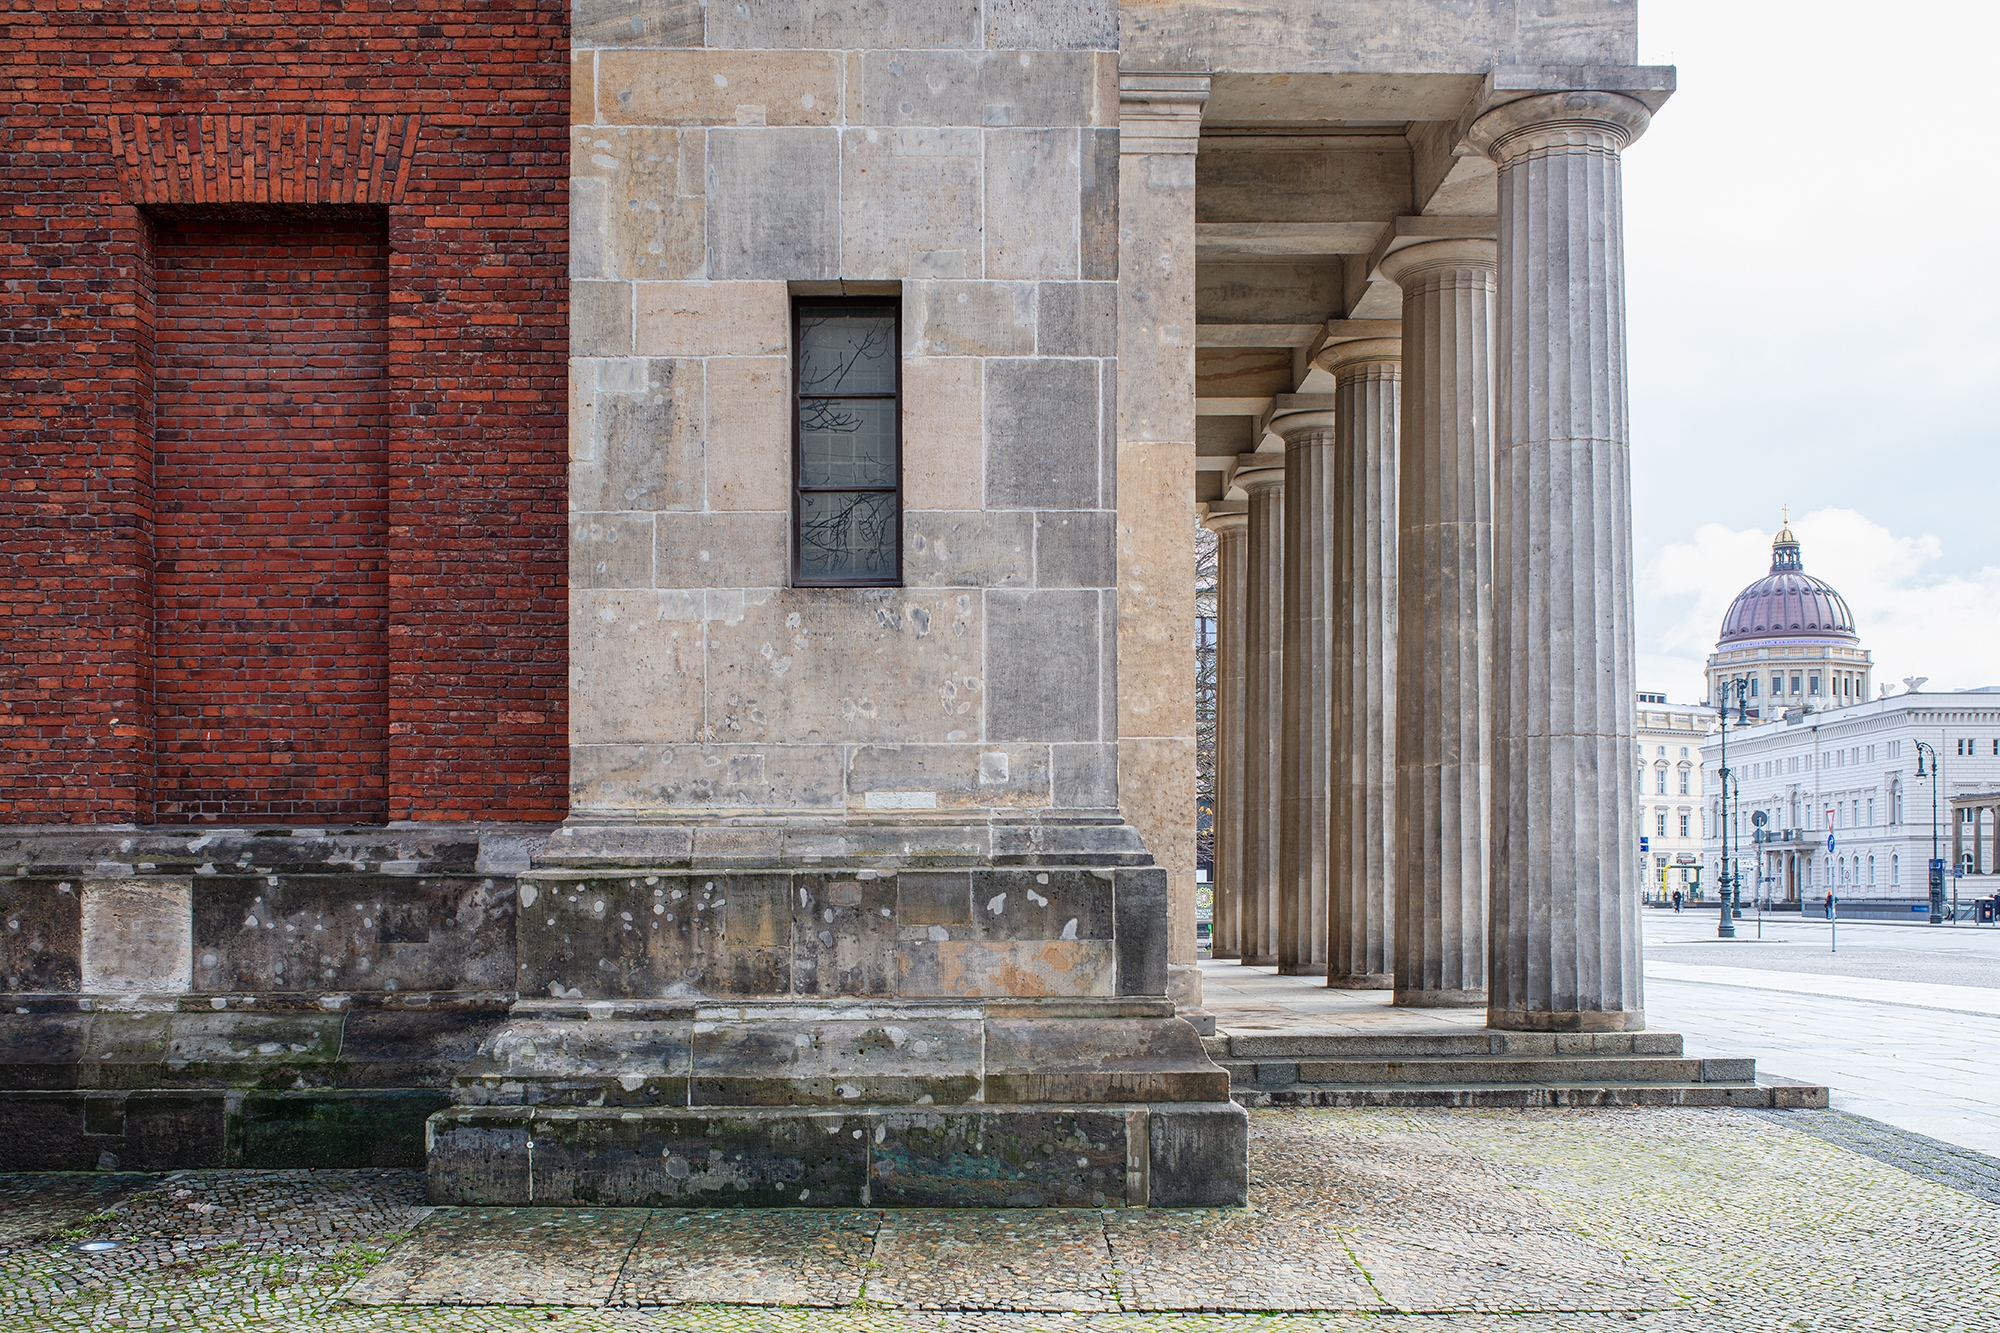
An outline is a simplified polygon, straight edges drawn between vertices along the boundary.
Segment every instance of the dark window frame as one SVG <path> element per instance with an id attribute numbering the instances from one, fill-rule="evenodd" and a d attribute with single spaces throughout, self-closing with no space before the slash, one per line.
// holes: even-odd
<path id="1" fill-rule="evenodd" d="M 794 294 L 791 301 L 791 469 L 790 566 L 792 586 L 818 588 L 869 587 L 904 587 L 903 519 L 904 515 L 902 404 L 904 386 L 902 323 L 902 302 L 899 295 L 838 296 L 810 296 Z M 807 487 L 802 480 L 802 402 L 808 397 L 889 400 L 895 403 L 893 441 L 893 486 L 876 488 L 847 485 Z M 858 491 L 893 495 L 895 506 L 893 574 L 882 578 L 840 578 L 808 577 L 802 570 L 801 524 L 805 494 Z M 893 393 L 806 395 L 802 389 L 803 354 L 800 319 L 802 311 L 808 308 L 882 312 L 892 317 L 895 364 L 895 387 Z"/>

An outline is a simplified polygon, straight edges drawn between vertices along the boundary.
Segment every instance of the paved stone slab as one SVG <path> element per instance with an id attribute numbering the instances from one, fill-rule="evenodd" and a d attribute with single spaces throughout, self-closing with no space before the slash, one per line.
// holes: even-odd
<path id="1" fill-rule="evenodd" d="M 1137 1211 L 1106 1213 L 1106 1228 L 1118 1272 L 1121 1298 L 1127 1309 L 1222 1311 L 1328 1311 L 1380 1308 L 1384 1302 L 1353 1257 L 1347 1237 L 1311 1210 L 1228 1210 Z"/>
<path id="2" fill-rule="evenodd" d="M 348 1298 L 360 1304 L 601 1306 L 609 1301 L 625 1256 L 632 1249 L 647 1215 L 640 1210 L 554 1208 L 436 1209 L 417 1234 L 352 1291 Z"/>
<path id="3" fill-rule="evenodd" d="M 1419 1313 L 1479 1311 L 1498 1312 L 1621 1311 L 1665 1309 L 1679 1303 L 1676 1295 L 1663 1284 L 1617 1254 L 1569 1233 L 1538 1231 L 1457 1231 L 1366 1228 L 1349 1233 L 1355 1259 L 1391 1309 Z"/>
<path id="4" fill-rule="evenodd" d="M 59 1173 L 0 1177 L 0 1247 L 45 1239 L 82 1240 L 96 1234 L 102 1225 L 92 1220 L 101 1217 L 129 1195 L 154 1181 L 155 1177 L 134 1173 Z"/>
<path id="5" fill-rule="evenodd" d="M 990 1213 L 905 1211 L 888 1213 L 876 1239 L 875 1258 L 880 1276 L 869 1281 L 867 1295 L 871 1301 L 919 1309 L 1062 1311 L 1116 1311 L 1119 1307 L 1102 1215 L 1096 1210 L 1026 1210 Z"/>
<path id="6" fill-rule="evenodd" d="M 652 1214 L 626 1262 L 611 1305 L 624 1307 L 693 1304 L 834 1307 L 853 1305 L 859 1298 L 881 1215 L 870 1211 L 782 1210 Z"/>

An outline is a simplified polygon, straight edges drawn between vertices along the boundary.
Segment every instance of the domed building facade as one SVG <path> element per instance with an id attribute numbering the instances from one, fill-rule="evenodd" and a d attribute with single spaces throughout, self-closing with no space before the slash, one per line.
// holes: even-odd
<path id="1" fill-rule="evenodd" d="M 1856 704 L 1872 697 L 1872 657 L 1860 644 L 1851 608 L 1832 586 L 1804 571 L 1801 544 L 1786 524 L 1774 539 L 1770 573 L 1741 590 L 1723 620 L 1717 646 L 1707 663 L 1708 699 L 1715 706 L 1746 701 L 1752 718 L 1775 719 L 1792 710 L 1819 710 Z"/>

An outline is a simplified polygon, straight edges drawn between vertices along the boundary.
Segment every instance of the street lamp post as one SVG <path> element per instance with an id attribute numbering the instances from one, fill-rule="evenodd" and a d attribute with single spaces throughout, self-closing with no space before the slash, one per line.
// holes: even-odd
<path id="1" fill-rule="evenodd" d="M 1926 742 L 1919 740 L 1914 743 L 1919 753 L 1919 765 L 1916 776 L 1930 779 L 1933 801 L 1933 847 L 1928 869 L 1928 881 L 1930 905 L 1930 924 L 1940 924 L 1943 919 L 1944 898 L 1938 809 L 1939 761 L 1937 751 Z M 1925 766 L 1925 754 L 1929 755 L 1929 772 Z"/>
<path id="2" fill-rule="evenodd" d="M 1727 738 L 1729 695 L 1733 689 L 1739 696 L 1740 722 L 1747 722 L 1747 681 L 1740 679 L 1724 682 L 1719 710 L 1720 729 L 1719 820 L 1721 827 L 1721 862 L 1718 879 L 1719 916 L 1717 938 L 1734 939 L 1735 934 L 1732 894 L 1740 901 L 1740 885 L 1732 870 L 1729 842 L 1729 795 L 1732 775 L 1727 763 Z"/>

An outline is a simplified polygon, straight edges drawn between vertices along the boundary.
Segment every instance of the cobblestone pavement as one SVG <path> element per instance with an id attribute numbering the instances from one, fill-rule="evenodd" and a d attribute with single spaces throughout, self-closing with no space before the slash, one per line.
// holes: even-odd
<path id="1" fill-rule="evenodd" d="M 846 1211 L 694 1212 L 603 1209 L 427 1209 L 418 1172 L 232 1173 L 0 1178 L 0 1329 L 614 1330 L 840 1333 L 902 1329 L 1167 1333 L 1333 1330 L 1753 1330 L 2000 1330 L 2000 1219 L 1988 1160 L 1839 1114 L 1678 1110 L 1482 1111 L 1331 1110 L 1252 1113 L 1252 1206 L 1239 1210 Z M 118 1249 L 86 1254 L 84 1239 L 115 1239 Z"/>

